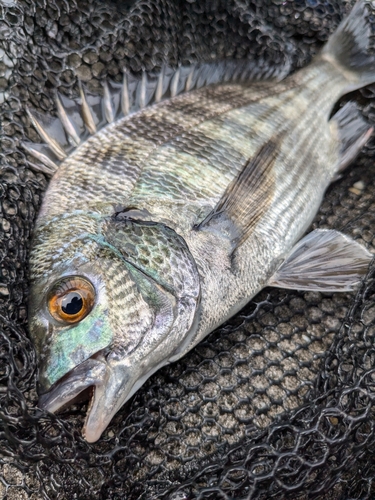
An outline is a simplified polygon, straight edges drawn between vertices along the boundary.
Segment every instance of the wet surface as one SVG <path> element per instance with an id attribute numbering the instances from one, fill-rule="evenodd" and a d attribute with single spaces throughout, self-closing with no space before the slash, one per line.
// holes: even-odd
<path id="1" fill-rule="evenodd" d="M 164 63 L 181 64 L 225 58 L 256 58 L 263 55 L 272 66 L 288 59 L 294 69 L 307 64 L 348 9 L 347 2 L 310 0 L 279 1 L 181 2 L 181 6 L 162 0 L 123 2 L 2 2 L 0 9 L 0 99 L 3 130 L 0 181 L 1 211 L 0 218 L 0 496 L 11 500 L 28 498 L 89 499 L 163 499 L 274 498 L 319 498 L 373 498 L 374 409 L 374 355 L 375 315 L 372 270 L 358 294 L 303 293 L 266 289 L 226 325 L 215 332 L 180 361 L 156 373 L 114 419 L 101 440 L 90 446 L 80 437 L 86 406 L 78 405 L 55 417 L 36 410 L 35 356 L 26 330 L 27 277 L 27 256 L 33 224 L 47 183 L 45 176 L 30 169 L 19 143 L 22 139 L 39 140 L 26 115 L 26 106 L 55 115 L 54 90 L 69 96 L 78 96 L 77 76 L 94 92 L 101 92 L 101 80 L 108 78 L 121 81 L 122 68 L 156 70 Z M 313 227 L 340 229 L 374 251 L 375 222 L 374 145 L 373 138 L 354 165 L 329 189 Z M 375 85 L 351 95 L 369 122 L 375 123 Z"/>

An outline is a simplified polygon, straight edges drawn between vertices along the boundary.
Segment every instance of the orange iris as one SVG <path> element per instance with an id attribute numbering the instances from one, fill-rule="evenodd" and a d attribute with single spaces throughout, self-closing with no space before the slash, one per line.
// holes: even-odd
<path id="1" fill-rule="evenodd" d="M 74 277 L 68 277 L 56 283 L 49 294 L 48 301 L 48 305 L 49 311 L 53 318 L 60 322 L 72 324 L 81 321 L 91 310 L 94 304 L 95 298 L 95 291 L 93 285 L 84 278 L 72 276 Z"/>

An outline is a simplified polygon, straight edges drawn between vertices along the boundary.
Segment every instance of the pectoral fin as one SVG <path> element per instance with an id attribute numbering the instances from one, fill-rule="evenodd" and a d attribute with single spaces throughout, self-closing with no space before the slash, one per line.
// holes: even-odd
<path id="1" fill-rule="evenodd" d="M 268 285 L 282 288 L 331 292 L 342 291 L 352 291 L 358 286 L 368 270 L 369 264 L 373 257 L 364 247 L 349 237 L 335 230 L 314 230 L 295 245 L 284 261 L 269 281 Z"/>
<path id="2" fill-rule="evenodd" d="M 275 178 L 273 169 L 275 161 L 280 149 L 280 136 L 271 139 L 259 149 L 255 155 L 245 164 L 241 172 L 228 187 L 214 209 L 195 229 L 210 231 L 228 235 L 234 251 L 249 237 L 255 224 L 268 208 L 274 192 Z"/>

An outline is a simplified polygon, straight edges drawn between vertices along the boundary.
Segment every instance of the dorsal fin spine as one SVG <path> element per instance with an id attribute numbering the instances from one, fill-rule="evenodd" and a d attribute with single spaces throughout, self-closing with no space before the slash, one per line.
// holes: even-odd
<path id="1" fill-rule="evenodd" d="M 45 154 L 43 154 L 40 150 L 43 145 L 41 144 L 35 144 L 31 142 L 22 142 L 21 144 L 24 149 L 31 154 L 41 162 L 42 162 L 42 165 L 34 166 L 36 165 L 29 161 L 28 162 L 34 170 L 42 171 L 48 175 L 52 175 L 57 170 L 58 166 L 54 161 Z"/>
<path id="2" fill-rule="evenodd" d="M 115 118 L 114 116 L 114 112 L 111 100 L 111 96 L 107 81 L 103 83 L 103 98 L 104 112 L 106 120 L 109 124 L 113 122 Z"/>
<path id="3" fill-rule="evenodd" d="M 62 103 L 60 98 L 59 93 L 56 93 L 56 98 L 55 98 L 58 114 L 62 124 L 66 132 L 75 144 L 77 146 L 80 144 L 81 140 L 73 124 L 69 118 Z"/>
<path id="4" fill-rule="evenodd" d="M 130 109 L 130 103 L 128 87 L 128 77 L 126 69 L 123 74 L 123 82 L 121 96 L 121 109 L 124 116 L 128 116 Z"/>
<path id="5" fill-rule="evenodd" d="M 171 80 L 170 89 L 171 96 L 172 98 L 176 96 L 177 94 L 178 85 L 179 81 L 180 73 L 180 68 L 178 68 L 173 76 Z"/>
<path id="6" fill-rule="evenodd" d="M 147 75 L 145 71 L 143 71 L 142 74 L 140 84 L 139 101 L 139 105 L 140 109 L 143 109 L 146 105 L 146 95 L 147 79 Z"/>
<path id="7" fill-rule="evenodd" d="M 55 165 L 54 169 L 50 168 L 43 163 L 39 164 L 36 164 L 28 160 L 26 160 L 26 162 L 32 170 L 39 172 L 41 172 L 49 176 L 51 176 L 54 174 L 58 167 L 58 165 Z"/>
<path id="8" fill-rule="evenodd" d="M 48 133 L 29 109 L 26 109 L 27 113 L 33 125 L 41 137 L 45 141 L 60 160 L 63 160 L 67 155 L 60 145 Z"/>
<path id="9" fill-rule="evenodd" d="M 81 105 L 82 115 L 85 125 L 89 131 L 92 135 L 97 131 L 95 122 L 89 105 L 88 104 L 84 89 L 83 88 L 82 84 L 79 80 L 79 88 L 81 100 Z"/>
<path id="10" fill-rule="evenodd" d="M 158 103 L 162 98 L 163 94 L 163 90 L 164 70 L 164 65 L 161 70 L 157 81 L 157 85 L 155 93 L 155 102 Z"/>
<path id="11" fill-rule="evenodd" d="M 122 85 L 108 83 L 104 83 L 101 110 L 104 120 L 98 115 L 97 110 L 98 99 L 92 96 L 88 99 L 82 83 L 78 81 L 80 99 L 72 101 L 67 98 L 56 93 L 56 105 L 59 118 L 61 133 L 57 136 L 50 127 L 55 127 L 57 119 L 39 120 L 31 111 L 27 110 L 34 127 L 56 157 L 58 161 L 64 160 L 74 147 L 78 146 L 88 134 L 94 135 L 100 128 L 122 116 L 126 116 L 153 103 L 158 103 L 165 97 L 174 97 L 182 92 L 186 92 L 212 84 L 223 83 L 234 80 L 245 81 L 251 77 L 275 75 L 277 71 L 273 68 L 269 68 L 261 62 L 243 61 L 222 61 L 218 63 L 211 63 L 180 67 L 176 71 L 167 66 L 163 66 L 158 76 L 148 74 L 144 71 L 138 80 L 124 69 Z M 43 161 L 44 154 L 35 148 L 26 147 L 27 151 L 35 156 L 39 161 Z M 78 102 L 79 112 L 72 112 L 72 103 L 74 108 L 74 102 Z M 48 164 L 47 168 L 52 169 L 51 159 L 47 158 L 43 163 Z M 287 69 L 285 64 L 279 73 L 285 76 Z M 66 102 L 69 108 L 63 107 Z M 78 115 L 80 123 L 76 123 Z M 65 137 L 60 141 L 60 135 Z M 65 133 L 69 140 L 66 142 Z"/>
<path id="12" fill-rule="evenodd" d="M 195 66 L 192 66 L 188 75 L 185 86 L 185 91 L 188 92 L 192 89 L 192 81 L 194 73 Z"/>

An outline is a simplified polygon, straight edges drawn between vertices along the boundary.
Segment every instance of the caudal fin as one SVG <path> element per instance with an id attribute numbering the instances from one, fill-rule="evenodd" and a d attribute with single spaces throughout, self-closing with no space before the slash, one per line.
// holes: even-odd
<path id="1" fill-rule="evenodd" d="M 368 14 L 364 0 L 359 0 L 355 5 L 348 17 L 343 20 L 331 37 L 330 37 L 321 54 L 323 59 L 327 60 L 340 67 L 345 75 L 352 83 L 352 89 L 358 88 L 375 81 L 375 52 L 369 50 L 369 41 L 371 33 L 371 27 L 368 21 Z"/>

